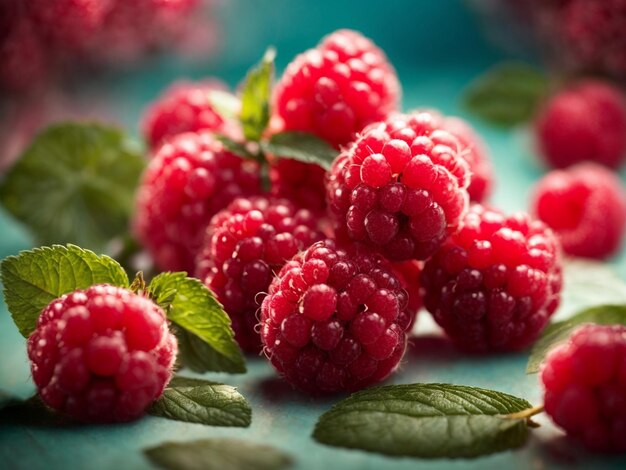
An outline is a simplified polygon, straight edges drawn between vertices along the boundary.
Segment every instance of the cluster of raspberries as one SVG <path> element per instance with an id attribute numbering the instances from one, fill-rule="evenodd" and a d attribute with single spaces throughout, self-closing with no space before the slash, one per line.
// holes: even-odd
<path id="1" fill-rule="evenodd" d="M 382 51 L 358 32 L 340 30 L 323 39 L 318 47 L 295 57 L 273 90 L 270 132 L 298 131 L 312 133 L 337 148 L 337 156 L 328 171 L 314 164 L 268 155 L 265 162 L 240 158 L 229 151 L 213 134 L 242 139 L 237 123 L 219 114 L 208 97 L 213 90 L 224 88 L 219 82 L 177 83 L 148 109 L 142 126 L 152 157 L 137 196 L 134 230 L 160 270 L 185 270 L 201 279 L 213 292 L 231 318 L 236 338 L 246 352 L 264 352 L 276 369 L 294 386 L 312 393 L 354 390 L 385 379 L 397 368 L 405 352 L 408 335 L 423 298 L 439 324 L 461 348 L 477 352 L 518 350 L 529 345 L 539 334 L 558 304 L 561 281 L 559 244 L 551 229 L 523 214 L 509 217 L 481 206 L 492 190 L 492 170 L 485 146 L 466 122 L 427 109 L 405 114 L 398 111 L 400 88 L 395 72 Z M 268 166 L 270 190 L 262 191 L 259 166 Z"/>
<path id="2" fill-rule="evenodd" d="M 210 3 L 205 0 L 3 0 L 0 4 L 0 61 L 3 65 L 0 69 L 0 91 L 29 91 L 51 82 L 58 75 L 64 73 L 78 62 L 89 66 L 129 64 L 158 49 L 171 48 L 174 44 L 182 45 L 205 27 L 201 12 Z"/>

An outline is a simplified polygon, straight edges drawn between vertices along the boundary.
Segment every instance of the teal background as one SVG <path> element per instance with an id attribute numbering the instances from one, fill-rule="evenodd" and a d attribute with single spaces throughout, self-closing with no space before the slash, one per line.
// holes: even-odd
<path id="1" fill-rule="evenodd" d="M 116 118 L 135 132 L 142 108 L 168 83 L 179 77 L 198 78 L 214 74 L 234 87 L 270 43 L 278 48 L 277 66 L 280 71 L 296 53 L 315 45 L 322 35 L 341 27 L 356 28 L 376 41 L 387 53 L 397 70 L 404 89 L 403 108 L 436 107 L 446 113 L 467 117 L 458 102 L 464 87 L 488 66 L 506 57 L 483 38 L 474 18 L 459 0 L 320 1 L 312 2 L 281 0 L 220 1 L 219 12 L 222 19 L 222 48 L 218 55 L 203 63 L 189 64 L 171 58 L 152 64 L 150 68 L 120 76 L 111 76 L 89 86 L 87 93 L 106 97 Z M 393 459 L 363 452 L 324 447 L 309 438 L 318 416 L 330 407 L 338 398 L 321 400 L 304 397 L 279 381 L 262 358 L 250 358 L 247 375 L 205 374 L 206 378 L 236 385 L 253 407 L 253 421 L 249 429 L 208 427 L 148 417 L 127 425 L 60 427 L 34 423 L 26 425 L 0 418 L 0 469 L 71 469 L 150 468 L 140 450 L 167 440 L 183 441 L 198 438 L 229 436 L 272 444 L 293 454 L 297 469 L 333 468 L 357 469 L 407 468 L 558 468 L 563 467 L 626 468 L 626 458 L 591 455 L 567 442 L 543 415 L 538 418 L 542 428 L 533 431 L 527 447 L 473 460 L 439 460 Z M 400 371 L 392 378 L 391 383 L 446 382 L 486 387 L 521 396 L 536 404 L 542 400 L 536 377 L 524 375 L 527 353 L 479 358 L 465 357 L 455 351 L 423 313 Z M 508 211 L 525 209 L 531 185 L 544 171 L 535 159 L 527 130 L 503 131 L 472 121 L 490 147 L 497 177 L 492 203 Z M 34 390 L 28 371 L 24 341 L 12 322 L 4 304 L 0 302 L 0 389 L 20 397 L 28 397 Z M 0 259 L 33 245 L 27 233 L 0 210 Z M 569 291 L 559 315 L 568 315 L 587 300 Z M 626 263 L 623 253 L 611 262 L 623 278 L 626 274 Z"/>

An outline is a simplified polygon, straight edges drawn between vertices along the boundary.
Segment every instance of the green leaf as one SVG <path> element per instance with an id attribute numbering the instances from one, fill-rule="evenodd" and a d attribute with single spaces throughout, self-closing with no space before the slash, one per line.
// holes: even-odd
<path id="1" fill-rule="evenodd" d="M 226 136 L 222 135 L 215 135 L 216 139 L 220 141 L 224 146 L 227 150 L 242 158 L 258 160 L 257 156 L 250 152 L 244 144 L 236 141 Z"/>
<path id="2" fill-rule="evenodd" d="M 444 384 L 410 384 L 378 387 L 358 392 L 343 400 L 322 416 L 316 425 L 313 436 L 319 442 L 334 446 L 359 449 L 394 456 L 407 456 L 427 458 L 451 457 L 474 457 L 518 447 L 525 443 L 528 433 L 526 419 L 513 419 L 502 416 L 524 410 L 532 407 L 527 401 L 504 393 L 472 387 Z"/>
<path id="3" fill-rule="evenodd" d="M 337 156 L 339 152 L 335 149 L 327 142 L 310 133 L 294 131 L 290 131 L 273 135 L 268 142 L 264 142 L 261 144 L 264 151 L 272 154 L 280 158 L 288 158 L 310 163 L 314 163 L 320 165 L 326 170 L 330 169 L 331 163 Z"/>
<path id="4" fill-rule="evenodd" d="M 154 465 L 171 470 L 278 470 L 290 467 L 293 462 L 292 458 L 284 452 L 268 445 L 258 444 L 236 439 L 220 438 L 216 439 L 203 439 L 183 443 L 167 442 L 143 451 Z"/>
<path id="5" fill-rule="evenodd" d="M 206 357 L 203 363 L 210 370 L 234 373 L 244 373 L 246 370 L 244 357 L 234 337 L 230 319 L 212 293 L 198 279 L 186 277 L 186 273 L 173 273 L 167 272 L 156 276 L 149 285 L 150 296 L 165 309 L 169 320 L 188 333 L 197 337 L 210 347 L 203 350 Z"/>
<path id="6" fill-rule="evenodd" d="M 213 109 L 222 117 L 226 119 L 236 119 L 241 108 L 241 104 L 238 98 L 231 93 L 220 90 L 210 90 L 207 97 Z"/>
<path id="7" fill-rule="evenodd" d="M 232 386 L 196 379 L 181 377 L 175 377 L 171 381 L 160 399 L 151 406 L 150 413 L 154 415 L 180 421 L 216 426 L 248 427 L 251 422 L 251 409 L 245 398 Z"/>
<path id="8" fill-rule="evenodd" d="M 533 346 L 527 366 L 526 371 L 527 374 L 539 372 L 541 364 L 548 352 L 556 346 L 568 339 L 571 334 L 575 329 L 583 324 L 590 323 L 604 325 L 608 325 L 619 324 L 626 325 L 626 305 L 604 305 L 587 309 L 568 319 L 550 324 L 543 332 L 541 336 Z"/>
<path id="9" fill-rule="evenodd" d="M 254 141 L 259 141 L 269 122 L 270 114 L 270 103 L 271 89 L 274 76 L 274 64 L 275 52 L 273 48 L 269 48 L 260 63 L 249 71 L 242 88 L 240 120 L 242 125 L 244 135 L 247 140 Z"/>
<path id="10" fill-rule="evenodd" d="M 478 117 L 488 122 L 505 127 L 511 127 L 531 120 L 542 100 L 546 98 L 549 90 L 549 83 L 545 74 L 531 66 L 520 63 L 504 63 L 496 66 L 473 82 L 465 92 L 464 103 L 467 109 Z"/>
<path id="11" fill-rule="evenodd" d="M 114 260 L 106 256 L 99 256 L 92 252 L 73 245 L 55 245 L 51 247 L 44 247 L 22 252 L 16 256 L 7 257 L 0 266 L 1 279 L 4 286 L 4 298 L 12 317 L 20 332 L 24 337 L 28 337 L 35 329 L 37 320 L 41 312 L 52 300 L 77 289 L 85 289 L 95 284 L 106 283 L 122 287 L 128 287 L 129 281 L 124 269 Z"/>
<path id="12" fill-rule="evenodd" d="M 134 192 L 145 163 L 141 155 L 132 149 L 123 133 L 116 128 L 95 124 L 62 123 L 51 126 L 38 135 L 16 164 L 9 171 L 0 185 L 0 201 L 13 216 L 27 226 L 41 244 L 70 243 L 100 251 L 110 239 L 126 232 L 134 201 Z"/>

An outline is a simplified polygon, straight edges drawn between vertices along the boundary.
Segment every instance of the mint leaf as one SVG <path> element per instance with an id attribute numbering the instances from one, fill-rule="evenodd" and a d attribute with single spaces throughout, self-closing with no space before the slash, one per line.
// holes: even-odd
<path id="1" fill-rule="evenodd" d="M 284 452 L 268 445 L 258 444 L 236 439 L 219 438 L 217 439 L 203 439 L 183 443 L 169 442 L 144 450 L 145 455 L 153 464 L 165 469 L 176 470 L 278 470 L 290 467 L 293 462 L 292 458 Z"/>
<path id="2" fill-rule="evenodd" d="M 38 135 L 16 164 L 9 171 L 0 185 L 0 201 L 13 216 L 27 226 L 41 244 L 70 243 L 100 251 L 110 239 L 127 231 L 129 218 L 133 207 L 134 192 L 145 163 L 143 158 L 131 148 L 123 133 L 115 128 L 97 124 L 62 123 L 51 126 Z"/>
<path id="3" fill-rule="evenodd" d="M 261 143 L 263 150 L 280 158 L 289 158 L 309 163 L 317 164 L 323 167 L 324 169 L 329 170 L 333 160 L 340 153 L 327 142 L 310 133 L 294 131 L 290 131 L 273 135 L 269 141 Z"/>
<path id="4" fill-rule="evenodd" d="M 241 104 L 238 98 L 231 93 L 220 90 L 212 90 L 208 92 L 207 97 L 213 109 L 224 119 L 236 119 L 241 108 Z"/>
<path id="5" fill-rule="evenodd" d="M 312 436 L 321 443 L 341 447 L 353 448 L 395 456 L 407 456 L 428 458 L 449 457 L 475 457 L 521 446 L 527 440 L 528 430 L 525 419 L 513 419 L 502 416 L 524 410 L 532 407 L 527 401 L 504 393 L 472 387 L 446 384 L 411 384 L 384 386 L 360 391 L 341 401 L 319 419 Z"/>
<path id="6" fill-rule="evenodd" d="M 270 114 L 270 103 L 271 89 L 274 76 L 274 63 L 275 53 L 274 49 L 269 48 L 259 64 L 249 71 L 243 86 L 241 96 L 241 103 L 240 120 L 245 138 L 251 141 L 259 141 L 263 133 L 269 122 Z"/>
<path id="7" fill-rule="evenodd" d="M 559 344 L 567 340 L 571 334 L 575 329 L 583 324 L 590 323 L 605 325 L 619 324 L 626 325 L 626 305 L 604 305 L 587 309 L 568 319 L 550 324 L 546 327 L 541 336 L 534 344 L 527 365 L 526 372 L 527 374 L 539 372 L 541 364 L 549 351 Z"/>
<path id="8" fill-rule="evenodd" d="M 246 148 L 245 144 L 236 141 L 226 136 L 222 135 L 215 135 L 216 139 L 220 141 L 228 151 L 242 158 L 253 159 L 258 160 L 257 156 L 252 153 Z"/>
<path id="9" fill-rule="evenodd" d="M 209 346 L 202 352 L 207 355 L 203 364 L 210 370 L 234 373 L 244 373 L 246 369 L 244 356 L 234 338 L 234 333 L 232 329 L 230 319 L 209 289 L 196 279 L 186 277 L 186 273 L 174 273 L 166 272 L 155 277 L 148 288 L 151 298 L 165 309 L 169 320 L 188 333 L 197 337 Z"/>
<path id="10" fill-rule="evenodd" d="M 506 63 L 495 66 L 472 83 L 465 92 L 464 103 L 467 109 L 478 117 L 490 123 L 505 127 L 511 127 L 529 121 L 534 115 L 541 101 L 547 97 L 549 89 L 549 83 L 545 74 L 531 66 L 521 63 Z"/>
<path id="11" fill-rule="evenodd" d="M 21 252 L 16 256 L 11 256 L 2 261 L 0 268 L 1 279 L 4 286 L 4 298 L 12 317 L 20 332 L 24 337 L 28 337 L 35 329 L 37 320 L 42 310 L 53 300 L 64 294 L 80 289 L 85 289 L 95 284 L 106 283 L 122 287 L 128 287 L 129 281 L 124 269 L 114 260 L 106 256 L 99 256 L 92 252 L 73 245 L 56 245 Z"/>
<path id="12" fill-rule="evenodd" d="M 626 303 L 626 283 L 619 276 L 612 267 L 603 262 L 574 258 L 567 258 L 564 263 L 564 278 L 563 282 L 566 288 L 562 294 L 562 303 L 561 314 L 567 309 L 566 314 L 574 314 L 585 308 L 601 305 L 618 305 Z"/>
<path id="13" fill-rule="evenodd" d="M 232 386 L 196 379 L 181 377 L 174 377 L 165 390 L 161 398 L 151 406 L 150 413 L 154 415 L 180 421 L 216 426 L 248 427 L 251 422 L 251 408 L 243 396 Z"/>

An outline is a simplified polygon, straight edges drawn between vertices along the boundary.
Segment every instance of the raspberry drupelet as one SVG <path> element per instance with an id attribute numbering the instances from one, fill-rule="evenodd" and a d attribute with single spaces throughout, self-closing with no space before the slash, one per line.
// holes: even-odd
<path id="1" fill-rule="evenodd" d="M 542 223 L 520 213 L 508 217 L 499 212 L 476 205 L 467 214 L 458 233 L 450 237 L 425 265 L 421 278 L 424 291 L 424 304 L 436 321 L 461 350 L 477 353 L 521 350 L 536 339 L 558 306 L 562 280 L 559 242 L 551 230 Z"/>
<path id="2" fill-rule="evenodd" d="M 300 209 L 288 200 L 258 197 L 249 199 L 240 198 L 235 200 L 225 209 L 214 216 L 207 230 L 204 246 L 198 257 L 196 274 L 215 294 L 231 318 L 237 341 L 245 352 L 257 353 L 261 348 L 261 341 L 255 328 L 258 323 L 257 312 L 274 274 L 279 271 L 287 260 L 323 237 L 318 228 L 317 218 L 308 209 Z"/>
<path id="3" fill-rule="evenodd" d="M 134 223 L 134 232 L 152 257 L 157 267 L 161 270 L 194 272 L 196 256 L 201 247 L 205 230 L 213 215 L 239 196 L 251 196 L 260 193 L 258 166 L 254 161 L 241 159 L 224 148 L 223 144 L 207 133 L 184 133 L 164 144 L 150 162 L 138 190 Z"/>
<path id="4" fill-rule="evenodd" d="M 222 117 L 213 107 L 209 99 L 209 94 L 213 91 L 225 91 L 227 86 L 216 80 L 208 80 L 203 82 L 195 82 L 179 81 L 171 85 L 145 112 L 142 125 L 144 137 L 154 151 L 166 140 L 176 135 L 187 132 L 209 131 L 225 135 L 232 138 L 237 138 L 240 133 L 235 123 Z"/>
<path id="5" fill-rule="evenodd" d="M 565 170 L 554 170 L 542 178 L 535 187 L 532 205 L 534 214 L 552 228 L 559 237 L 565 253 L 570 255 L 602 259 L 613 255 L 619 248 L 622 242 L 626 220 L 626 193 L 620 180 L 614 173 L 602 166 L 591 163 L 582 163 Z"/>
<path id="6" fill-rule="evenodd" d="M 544 400 L 546 412 L 570 437 L 582 443 L 591 450 L 602 452 L 626 452 L 626 326 L 620 325 L 603 326 L 599 325 L 584 325 L 576 330 L 566 343 L 556 347 L 547 356 L 542 367 L 541 378 L 545 392 Z"/>
<path id="7" fill-rule="evenodd" d="M 384 380 L 397 368 L 406 348 L 408 330 L 413 316 L 407 311 L 408 296 L 389 264 L 382 256 L 362 246 L 352 245 L 347 249 L 339 248 L 334 240 L 326 240 L 317 243 L 297 255 L 285 265 L 272 283 L 261 308 L 261 334 L 265 353 L 278 372 L 292 385 L 306 392 L 314 394 L 356 390 Z"/>
<path id="8" fill-rule="evenodd" d="M 326 197 L 324 183 L 326 172 L 321 166 L 292 159 L 282 158 L 278 158 L 271 161 L 270 170 L 271 194 L 275 196 L 290 199 L 300 206 L 309 209 L 317 214 L 321 214 L 325 212 L 326 206 Z"/>
<path id="9" fill-rule="evenodd" d="M 122 288 L 102 284 L 68 294 L 53 301 L 42 311 L 35 330 L 29 338 L 27 347 L 33 378 L 42 399 L 49 406 L 81 421 L 90 422 L 111 422 L 128 421 L 139 417 L 151 403 L 160 396 L 171 377 L 177 351 L 176 337 L 169 332 L 166 318 L 162 309 L 148 299 Z"/>
<path id="10" fill-rule="evenodd" d="M 607 82 L 589 79 L 574 84 L 555 94 L 547 103 L 539 115 L 536 124 L 538 146 L 546 162 L 552 167 L 563 168 L 584 161 L 591 161 L 616 169 L 623 163 L 626 156 L 626 97 L 620 89 Z"/>
<path id="11" fill-rule="evenodd" d="M 273 97 L 275 114 L 273 120 L 279 122 L 277 126 L 280 130 L 293 130 L 310 132 L 338 147 L 347 144 L 366 125 L 384 118 L 391 112 L 397 110 L 400 96 L 400 86 L 394 70 L 381 50 L 368 39 L 352 30 L 338 30 L 323 39 L 317 47 L 300 55 L 290 64 L 277 84 Z"/>
<path id="12" fill-rule="evenodd" d="M 383 122 L 372 124 L 363 130 L 359 138 L 334 161 L 327 178 L 327 199 L 331 213 L 334 217 L 339 238 L 344 234 L 352 240 L 362 242 L 380 251 L 392 261 L 428 258 L 446 238 L 457 230 L 459 221 L 465 212 L 468 204 L 469 171 L 467 162 L 460 156 L 458 139 L 441 128 L 441 119 L 437 113 L 419 112 L 411 114 L 394 114 Z"/>

